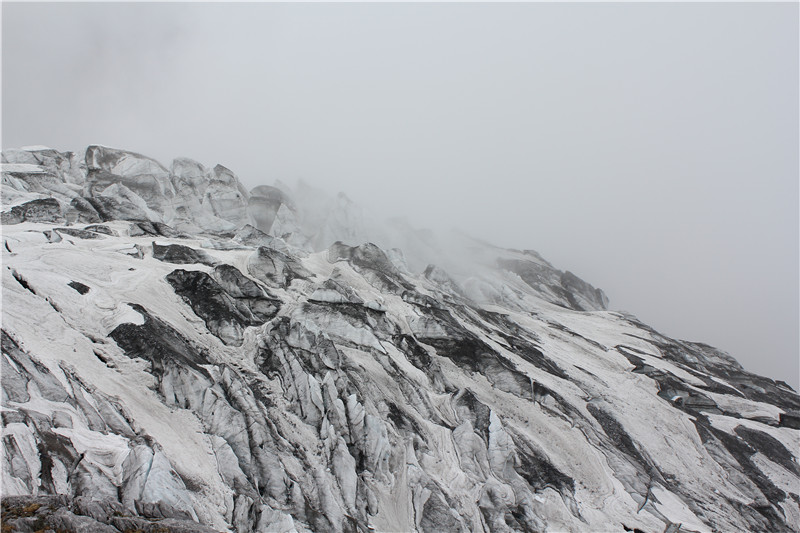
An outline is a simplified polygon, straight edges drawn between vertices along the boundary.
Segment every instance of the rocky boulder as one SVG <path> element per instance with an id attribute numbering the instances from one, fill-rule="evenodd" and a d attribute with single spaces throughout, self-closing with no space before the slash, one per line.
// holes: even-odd
<path id="1" fill-rule="evenodd" d="M 55 198 L 45 198 L 30 201 L 13 207 L 9 210 L 2 213 L 2 225 L 9 225 L 18 224 L 24 222 L 57 223 L 65 222 L 60 203 Z"/>

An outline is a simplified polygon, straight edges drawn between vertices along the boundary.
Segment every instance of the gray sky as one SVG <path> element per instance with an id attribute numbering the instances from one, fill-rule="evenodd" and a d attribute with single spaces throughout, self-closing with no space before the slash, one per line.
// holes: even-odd
<path id="1" fill-rule="evenodd" d="M 93 142 L 138 151 L 167 163 L 179 155 L 232 168 L 248 186 L 300 178 L 333 192 L 340 191 L 386 215 L 407 215 L 417 227 L 456 228 L 503 246 L 536 249 L 559 268 L 571 270 L 610 295 L 612 308 L 628 310 L 667 335 L 709 343 L 729 352 L 749 369 L 798 386 L 798 4 L 152 4 L 2 4 L 2 147 L 42 144 L 73 151 Z"/>

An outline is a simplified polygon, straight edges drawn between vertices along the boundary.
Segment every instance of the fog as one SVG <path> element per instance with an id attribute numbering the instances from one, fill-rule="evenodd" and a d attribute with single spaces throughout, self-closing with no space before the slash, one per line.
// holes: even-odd
<path id="1" fill-rule="evenodd" d="M 232 168 L 247 186 L 301 179 L 332 192 L 338 191 L 386 216 L 405 216 L 417 227 L 456 228 L 498 245 L 538 251 L 560 269 L 568 269 L 607 292 L 613 309 L 626 309 L 668 336 L 709 343 L 729 352 L 748 369 L 798 386 L 798 142 L 798 3 L 625 4 L 2 4 L 2 146 L 42 144 L 61 150 L 79 150 L 92 142 L 141 152 L 167 164 L 178 155 Z"/>

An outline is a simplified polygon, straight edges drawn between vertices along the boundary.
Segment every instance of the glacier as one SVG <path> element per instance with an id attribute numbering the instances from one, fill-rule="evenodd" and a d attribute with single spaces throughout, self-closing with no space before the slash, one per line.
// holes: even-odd
<path id="1" fill-rule="evenodd" d="M 379 222 L 343 194 L 330 198 L 306 185 L 264 184 L 248 192 L 232 170 L 179 157 L 168 166 L 134 152 L 94 145 L 81 154 L 38 146 L 2 152 L 2 517 L 4 531 L 92 531 L 379 532 L 636 531 L 641 532 L 800 531 L 800 396 L 786 384 L 745 371 L 731 356 L 704 344 L 668 338 L 629 314 L 609 310 L 607 295 L 572 273 L 558 270 L 534 251 L 504 249 L 455 233 L 443 236 L 415 229 L 406 221 Z"/>

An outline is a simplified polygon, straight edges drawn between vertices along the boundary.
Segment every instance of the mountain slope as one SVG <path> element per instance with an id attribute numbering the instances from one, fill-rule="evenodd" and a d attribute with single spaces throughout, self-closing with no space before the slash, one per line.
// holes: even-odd
<path id="1" fill-rule="evenodd" d="M 138 154 L 93 145 L 83 157 L 40 148 L 3 153 L 3 520 L 23 530 L 42 524 L 77 530 L 199 530 L 198 522 L 216 531 L 791 531 L 800 530 L 799 396 L 786 385 L 745 372 L 731 357 L 708 346 L 666 338 L 630 316 L 608 311 L 606 295 L 569 272 L 560 272 L 534 252 L 499 249 L 458 235 L 443 241 L 400 224 L 378 225 L 343 196 L 329 201 L 307 188 L 259 187 L 247 192 L 230 170 L 179 158 L 169 168 Z"/>

